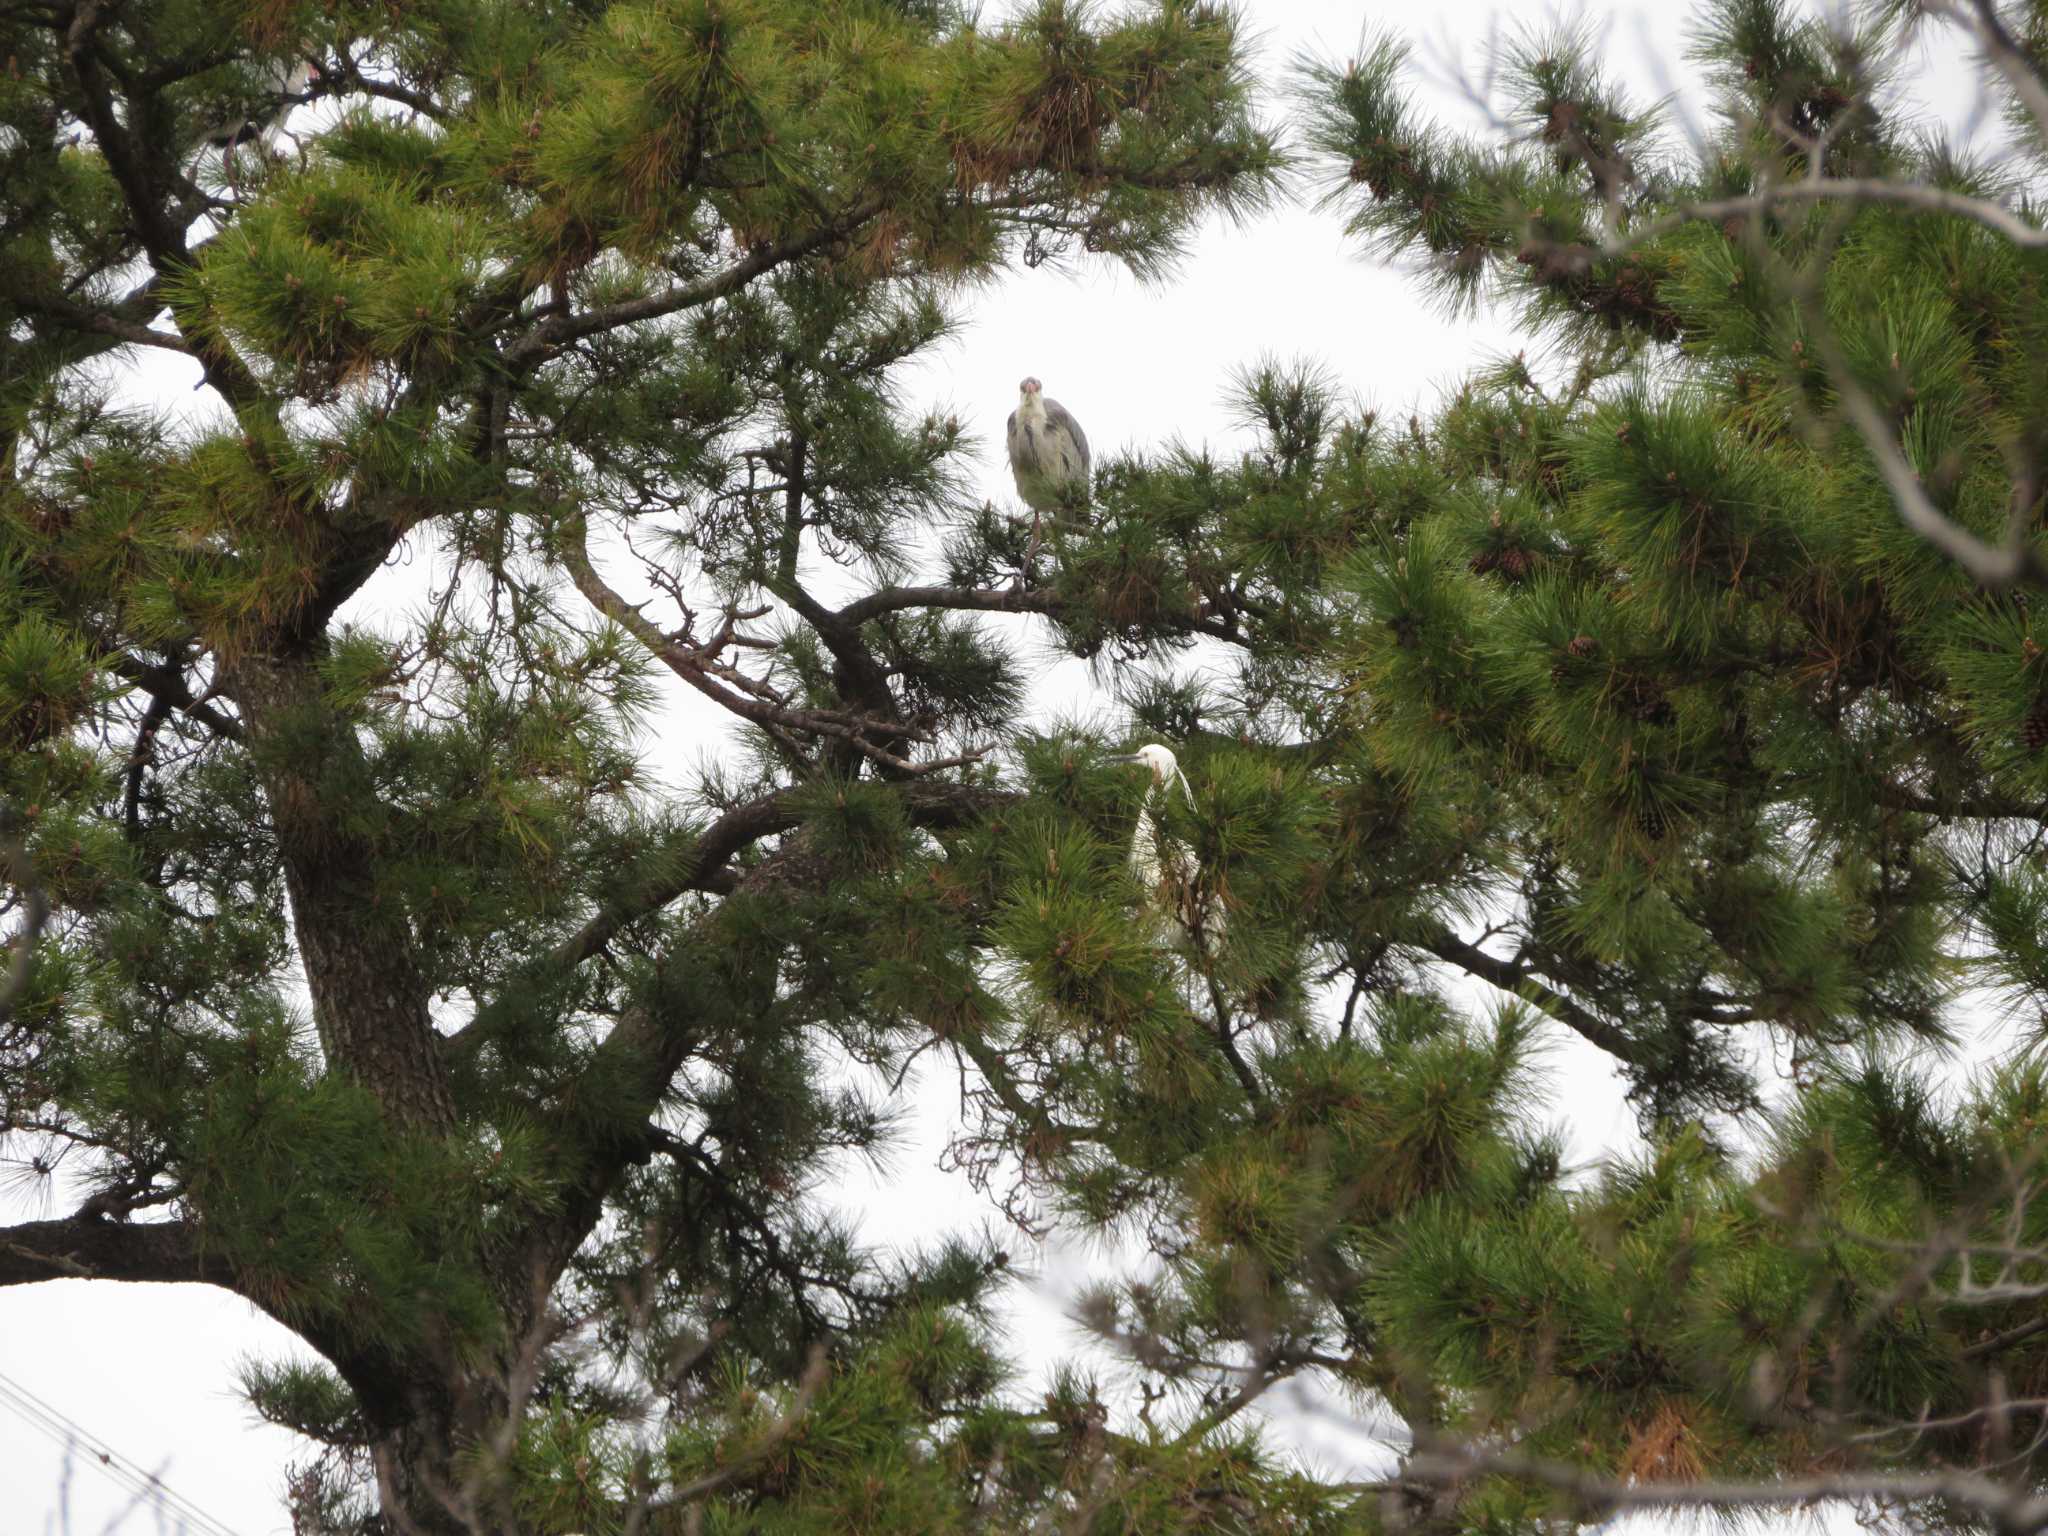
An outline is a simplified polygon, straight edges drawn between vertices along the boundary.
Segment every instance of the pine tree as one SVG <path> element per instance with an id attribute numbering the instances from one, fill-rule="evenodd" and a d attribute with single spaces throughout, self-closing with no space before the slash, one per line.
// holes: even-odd
<path id="1" fill-rule="evenodd" d="M 1695 54 L 1714 87 L 1717 130 L 1690 147 L 1606 75 L 1589 30 L 1533 31 L 1506 42 L 1497 63 L 1499 137 L 1460 139 L 1417 111 L 1393 37 L 1300 74 L 1306 136 L 1352 232 L 1415 267 L 1443 302 L 1508 305 L 1538 345 L 1479 371 L 1430 422 L 1335 424 L 1312 449 L 1300 529 L 1333 528 L 1321 611 L 1344 705 L 1318 733 L 1332 796 L 1378 786 L 1374 851 L 1394 847 L 1392 881 L 1368 858 L 1332 858 L 1321 934 L 1342 944 L 1381 1072 L 1416 1051 L 1441 1054 L 1428 1099 L 1362 1116 L 1368 1093 L 1323 1091 L 1308 1142 L 1272 1146 L 1276 1182 L 1252 1208 L 1300 1213 L 1325 1252 L 1273 1252 L 1265 1274 L 1335 1374 L 1398 1409 L 1414 1437 L 1382 1512 L 1419 1530 L 1548 1530 L 1636 1502 L 1742 1507 L 1862 1494 L 1965 1529 L 2043 1530 L 2042 1133 L 2042 636 L 2045 259 L 2038 211 L 2048 11 L 2038 6 L 1870 6 L 1847 33 L 1774 0 L 1711 0 L 1696 12 Z M 1518 1086 L 1538 1015 L 1605 1050 L 1629 1081 L 1651 1143 L 1646 1155 L 1564 1183 L 1539 1129 L 1557 1108 Z M 1923 135 L 1887 85 L 1921 40 L 1972 48 L 2017 140 L 2003 168 Z M 1518 996 L 1489 1037 L 1420 990 L 1447 968 Z M 2022 1053 L 1930 1087 L 1929 1063 L 1956 1046 L 1983 1060 L 1996 1012 L 2017 1016 Z M 1189 1268 L 1164 1327 L 1229 1330 Z M 1229 1235 L 1248 1250 L 1270 1231 L 1247 1219 Z"/>
<path id="2" fill-rule="evenodd" d="M 899 409 L 901 368 L 945 334 L 957 295 L 1014 262 L 1104 257 L 1152 277 L 1204 216 L 1256 210 L 1279 169 L 1229 13 L 1169 0 L 1114 20 L 1053 0 L 995 27 L 928 0 L 93 4 L 0 12 L 0 657 L 10 889 L 51 916 L 16 935 L 28 971 L 0 1023 L 0 1130 L 32 1174 L 71 1148 L 90 1154 L 89 1199 L 69 1214 L 5 1228 L 0 1284 L 79 1276 L 223 1285 L 297 1332 L 327 1364 L 249 1370 L 256 1407 L 327 1449 L 297 1492 L 306 1525 L 413 1532 L 728 1528 L 906 1531 L 1026 1524 L 1145 1457 L 1173 1463 L 1173 1481 L 1114 1492 L 1169 1519 L 1283 1521 L 1328 1505 L 1235 1433 L 1154 1449 L 1108 1433 L 1085 1381 L 1020 1407 L 986 1322 L 1004 1255 L 957 1241 L 910 1259 L 871 1254 L 802 1193 L 834 1157 L 881 1144 L 893 1106 L 848 1085 L 850 1061 L 883 1082 L 934 1045 L 970 1062 L 1050 1160 L 1062 1131 L 1026 1076 L 1028 1021 L 992 989 L 995 933 L 1031 925 L 1042 839 L 1072 847 L 1090 913 L 1125 893 L 1091 849 L 1136 807 L 1109 771 L 1037 761 L 1038 794 L 988 759 L 1022 686 L 1005 643 L 970 620 L 1064 601 L 1025 584 L 1000 517 L 939 546 L 962 503 L 962 428 Z M 681 795 L 638 736 L 661 680 L 697 691 L 746 725 L 750 753 Z M 156 353 L 195 368 L 206 390 L 183 420 L 136 408 L 108 363 Z M 420 612 L 362 609 L 365 585 L 402 554 L 440 573 Z M 1123 948 L 1108 989 L 1151 960 Z"/>
<path id="3" fill-rule="evenodd" d="M 1550 1531 L 1635 1499 L 1744 1505 L 1869 1490 L 1949 1520 L 2039 1530 L 2048 1217 L 2034 1191 L 2048 1074 L 2029 1056 L 1937 1093 L 1917 1060 L 1965 1031 L 1972 983 L 2048 1018 L 2039 467 L 2048 407 L 2037 170 L 2048 12 L 1882 6 L 1844 38 L 1770 0 L 1710 0 L 1698 39 L 1722 117 L 1703 152 L 1676 149 L 1569 29 L 1507 46 L 1507 140 L 1461 141 L 1417 114 L 1392 39 L 1299 77 L 1300 139 L 1355 233 L 1418 264 L 1444 300 L 1512 305 L 1548 350 L 1488 367 L 1429 421 L 1353 417 L 1314 368 L 1252 367 L 1237 380 L 1250 451 L 1160 450 L 1101 465 L 1088 514 L 1043 541 L 964 496 L 961 426 L 903 412 L 902 369 L 944 335 L 961 291 L 1009 264 L 1102 255 L 1154 276 L 1204 214 L 1255 212 L 1284 169 L 1225 11 L 1169 0 L 1119 19 L 1053 0 L 987 28 L 941 4 L 778 0 L 430 4 L 92 5 L 0 13 L 0 435 L 0 832 L 26 966 L 0 995 L 0 1129 L 33 1172 L 74 1151 L 92 1182 L 77 1210 L 0 1228 L 0 1284 L 79 1276 L 221 1285 L 297 1332 L 326 1363 L 247 1368 L 251 1402 L 323 1449 L 294 1494 L 302 1527 L 357 1532 Z M 955 1069 L 971 1106 L 951 1159 L 1013 1218 L 1142 1239 L 1143 1278 L 1104 1278 L 1086 1315 L 1140 1378 L 1130 1402 L 1076 1368 L 1025 1401 L 995 1322 L 1009 1259 L 987 1242 L 877 1255 L 807 1192 L 834 1158 L 882 1146 L 910 1065 Z M 1882 87 L 1903 38 L 1972 32 L 2028 160 L 1999 173 L 1916 137 Z M 1401 1468 L 1372 1486 L 1306 1475 L 1249 1419 L 1275 1383 L 1313 1375 L 1409 1427 Z M 1608 1053 L 1642 1110 L 1644 1156 L 1567 1179 L 1540 1048 L 1564 1029 Z M 1128 730 L 1019 729 L 1025 678 L 999 625 L 1024 618 L 1119 672 Z M 1148 738 L 1172 742 L 1191 789 L 1151 802 L 1176 873 L 1167 923 L 1126 857 L 1147 785 L 1108 757 Z M 735 716 L 744 749 L 683 790 L 642 729 L 670 688 Z M 107 359 L 172 352 L 209 387 L 187 420 L 135 410 Z M 401 549 L 440 562 L 418 612 L 361 601 Z M 319 68 L 282 130 L 219 150 L 220 122 L 264 122 L 299 58 Z"/>

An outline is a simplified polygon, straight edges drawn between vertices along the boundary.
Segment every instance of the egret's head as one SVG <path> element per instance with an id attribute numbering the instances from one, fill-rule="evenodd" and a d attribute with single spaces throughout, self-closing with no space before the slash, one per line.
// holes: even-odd
<path id="1" fill-rule="evenodd" d="M 1027 406 L 1039 401 L 1042 391 L 1042 385 L 1039 379 L 1034 376 L 1030 376 L 1023 379 L 1020 384 L 1020 402 Z"/>
<path id="2" fill-rule="evenodd" d="M 1150 771 L 1155 785 L 1164 785 L 1178 775 L 1177 756 L 1163 744 L 1153 743 L 1144 746 L 1131 753 L 1114 757 L 1109 760 L 1116 763 L 1144 764 Z"/>

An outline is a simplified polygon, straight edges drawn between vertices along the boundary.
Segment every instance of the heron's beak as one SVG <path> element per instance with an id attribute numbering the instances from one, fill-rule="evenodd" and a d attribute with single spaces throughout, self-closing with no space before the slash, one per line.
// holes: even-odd
<path id="1" fill-rule="evenodd" d="M 1130 765 L 1143 763 L 1147 760 L 1138 754 L 1130 753 L 1109 756 L 1102 760 L 1107 764 Z"/>

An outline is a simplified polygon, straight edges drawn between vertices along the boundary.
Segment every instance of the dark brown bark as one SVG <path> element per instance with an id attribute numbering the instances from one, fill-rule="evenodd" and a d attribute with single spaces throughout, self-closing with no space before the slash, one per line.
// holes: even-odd
<path id="1" fill-rule="evenodd" d="M 311 657 L 241 657 L 229 672 L 230 687 L 241 704 L 281 850 L 297 941 L 312 999 L 315 1025 L 330 1066 L 362 1082 L 397 1126 L 444 1136 L 454 1128 L 457 1113 L 428 1008 L 429 991 L 417 964 L 404 917 L 380 907 L 373 848 L 347 824 L 350 798 L 368 795 L 365 764 L 351 728 L 326 704 Z"/>
<path id="2" fill-rule="evenodd" d="M 506 1429 L 513 1410 L 513 1368 L 500 1375 L 485 1374 L 446 1358 L 415 1364 L 397 1380 L 399 1391 L 388 1408 L 384 1430 L 372 1444 L 372 1460 L 384 1513 L 397 1531 L 427 1536 L 524 1536 L 501 1497 L 505 1459 L 512 1447 Z"/>
<path id="3" fill-rule="evenodd" d="M 204 1282 L 230 1286 L 233 1274 L 224 1259 L 205 1250 L 191 1224 L 181 1221 L 138 1223 L 120 1222 L 95 1214 L 23 1223 L 0 1229 L 0 1287 L 61 1279 L 94 1279 L 158 1282 Z"/>

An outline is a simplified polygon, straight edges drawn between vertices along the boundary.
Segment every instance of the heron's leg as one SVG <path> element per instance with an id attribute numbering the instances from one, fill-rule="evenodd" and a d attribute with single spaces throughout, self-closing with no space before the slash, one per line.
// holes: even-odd
<path id="1" fill-rule="evenodd" d="M 1029 587 L 1034 575 L 1036 562 L 1042 543 L 1042 513 L 1034 507 L 1030 535 L 1013 584 L 1013 591 L 1023 591 Z"/>

